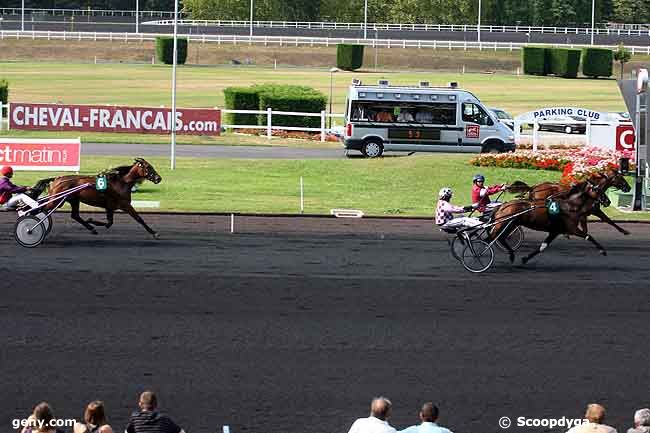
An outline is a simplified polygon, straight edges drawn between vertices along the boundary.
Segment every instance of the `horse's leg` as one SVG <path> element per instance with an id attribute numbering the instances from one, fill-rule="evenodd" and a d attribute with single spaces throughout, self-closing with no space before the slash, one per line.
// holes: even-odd
<path id="1" fill-rule="evenodd" d="M 607 253 L 603 246 L 590 235 L 589 233 L 578 228 L 576 228 L 574 233 L 573 234 L 591 242 L 593 244 L 594 244 L 599 251 L 601 255 L 605 256 L 608 254 Z"/>
<path id="2" fill-rule="evenodd" d="M 591 213 L 591 215 L 593 215 L 597 217 L 604 222 L 605 222 L 617 229 L 619 232 L 625 235 L 629 235 L 631 233 L 618 225 L 613 221 L 599 208 L 594 208 Z M 583 226 L 583 228 L 586 233 L 586 226 Z"/>
<path id="3" fill-rule="evenodd" d="M 95 221 L 97 220 L 92 219 L 88 219 L 87 222 L 95 226 L 101 226 L 106 227 L 106 229 L 110 228 L 113 224 L 113 217 L 114 211 L 111 209 L 106 209 L 106 214 L 107 222 Z"/>
<path id="4" fill-rule="evenodd" d="M 126 212 L 134 219 L 139 223 L 156 239 L 160 238 L 159 237 L 158 233 L 149 227 L 133 207 L 129 204 L 125 204 L 119 207 Z"/>
<path id="5" fill-rule="evenodd" d="M 514 251 L 508 243 L 507 240 L 508 236 L 517 228 L 517 226 L 514 221 L 507 226 L 506 230 L 501 230 L 497 238 L 497 242 L 506 249 L 507 253 L 508 252 L 510 263 L 513 263 L 515 260 L 515 255 Z"/>
<path id="6" fill-rule="evenodd" d="M 531 253 L 527 256 L 523 258 L 522 259 L 522 263 L 525 264 L 538 254 L 544 251 L 552 242 L 559 234 L 560 233 L 554 232 L 550 232 L 546 238 L 542 243 L 539 248 Z"/>
<path id="7" fill-rule="evenodd" d="M 70 203 L 71 207 L 71 218 L 78 222 L 91 232 L 92 234 L 96 235 L 98 234 L 94 227 L 82 218 L 80 216 L 79 210 L 80 204 L 80 200 L 76 197 L 68 198 L 68 202 Z"/>

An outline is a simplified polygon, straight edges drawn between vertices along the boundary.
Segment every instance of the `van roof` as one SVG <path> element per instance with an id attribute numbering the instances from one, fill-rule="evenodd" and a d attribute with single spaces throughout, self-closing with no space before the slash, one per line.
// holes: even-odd
<path id="1" fill-rule="evenodd" d="M 408 101 L 414 101 L 416 98 L 401 99 L 401 94 L 410 95 L 438 95 L 443 96 L 435 102 L 481 102 L 472 92 L 460 88 L 444 87 L 397 86 L 383 85 L 351 85 L 349 89 L 349 98 L 359 100 L 365 99 L 374 101 L 379 99 L 389 101 L 395 101 L 399 100 Z M 381 93 L 381 97 L 376 96 Z"/>

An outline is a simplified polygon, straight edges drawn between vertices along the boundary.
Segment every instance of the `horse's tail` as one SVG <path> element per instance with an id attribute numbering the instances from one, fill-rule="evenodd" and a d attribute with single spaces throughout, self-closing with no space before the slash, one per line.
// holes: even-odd
<path id="1" fill-rule="evenodd" d="M 531 191 L 532 187 L 522 181 L 517 180 L 511 184 L 506 187 L 506 192 L 516 194 L 518 198 L 522 198 Z"/>
<path id="2" fill-rule="evenodd" d="M 48 178 L 39 180 L 28 192 L 27 195 L 31 197 L 32 199 L 37 200 L 40 195 L 47 189 L 49 185 L 55 178 Z"/>

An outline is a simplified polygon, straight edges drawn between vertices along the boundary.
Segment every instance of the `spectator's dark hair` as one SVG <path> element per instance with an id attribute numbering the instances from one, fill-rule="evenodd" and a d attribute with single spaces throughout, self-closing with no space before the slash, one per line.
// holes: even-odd
<path id="1" fill-rule="evenodd" d="M 105 409 L 103 401 L 93 401 L 87 405 L 84 415 L 84 419 L 86 423 L 91 424 L 95 426 L 102 426 L 107 424 L 105 413 Z"/>
<path id="2" fill-rule="evenodd" d="M 371 406 L 371 415 L 374 417 L 385 421 L 389 417 L 392 405 L 391 401 L 384 397 L 380 396 L 373 399 Z"/>
<path id="3" fill-rule="evenodd" d="M 52 420 L 54 419 L 54 415 L 51 406 L 46 402 L 42 402 L 35 406 L 33 411 L 33 415 L 35 419 L 39 424 L 37 424 L 38 429 L 42 431 L 48 431 L 51 427 L 50 425 Z"/>
<path id="4" fill-rule="evenodd" d="M 139 402 L 139 407 L 143 410 L 152 411 L 156 409 L 157 405 L 157 398 L 154 392 L 150 391 L 145 391 L 140 395 Z"/>
<path id="5" fill-rule="evenodd" d="M 427 422 L 435 422 L 439 415 L 439 408 L 431 402 L 427 402 L 422 406 L 420 414 L 422 421 Z"/>

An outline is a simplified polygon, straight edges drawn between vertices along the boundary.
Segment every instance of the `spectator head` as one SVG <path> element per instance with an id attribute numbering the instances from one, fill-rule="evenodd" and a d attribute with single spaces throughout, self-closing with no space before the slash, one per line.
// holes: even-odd
<path id="1" fill-rule="evenodd" d="M 373 399 L 371 405 L 371 416 L 379 419 L 385 421 L 389 418 L 391 410 L 392 404 L 389 399 L 381 396 Z"/>
<path id="2" fill-rule="evenodd" d="M 105 409 L 103 401 L 93 401 L 87 405 L 84 415 L 84 419 L 86 423 L 91 424 L 95 426 L 102 426 L 107 423 L 105 413 Z"/>
<path id="3" fill-rule="evenodd" d="M 635 427 L 650 426 L 650 409 L 646 408 L 635 411 L 634 420 Z"/>
<path id="4" fill-rule="evenodd" d="M 439 411 L 438 407 L 431 402 L 426 402 L 422 407 L 419 415 L 422 422 L 436 422 L 439 415 Z"/>
<path id="5" fill-rule="evenodd" d="M 154 392 L 150 391 L 145 391 L 140 395 L 139 402 L 139 406 L 141 410 L 146 411 L 154 411 L 157 406 L 157 398 Z"/>
<path id="6" fill-rule="evenodd" d="M 42 402 L 35 406 L 33 411 L 33 415 L 38 431 L 46 431 L 50 430 L 50 424 L 54 417 L 53 412 L 50 406 L 47 402 Z"/>
<path id="7" fill-rule="evenodd" d="M 605 418 L 605 409 L 602 405 L 593 403 L 588 405 L 585 415 L 585 418 L 591 423 L 602 424 Z"/>

